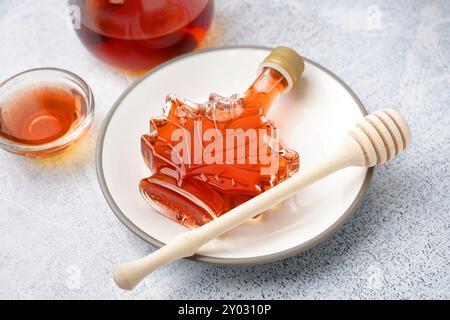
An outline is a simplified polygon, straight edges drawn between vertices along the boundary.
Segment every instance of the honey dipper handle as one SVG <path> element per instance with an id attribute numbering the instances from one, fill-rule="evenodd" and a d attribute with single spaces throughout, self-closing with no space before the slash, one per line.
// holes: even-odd
<path id="1" fill-rule="evenodd" d="M 339 170 L 349 166 L 362 166 L 364 162 L 360 148 L 353 139 L 347 138 L 344 143 L 335 153 L 319 164 L 305 171 L 293 176 L 288 179 L 226 213 L 226 214 L 191 232 L 189 232 L 190 242 L 193 246 L 199 248 L 211 240 L 247 221 L 251 218 L 257 215 L 292 196 L 299 190 Z"/>
<path id="2" fill-rule="evenodd" d="M 193 255 L 198 248 L 192 246 L 188 235 L 191 232 L 185 232 L 176 236 L 174 240 L 147 256 L 140 259 L 117 266 L 114 272 L 114 280 L 119 287 L 125 290 L 131 290 L 145 277 L 159 267 L 167 264 L 179 259 Z"/>
<path id="3" fill-rule="evenodd" d="M 158 250 L 147 256 L 138 260 L 119 265 L 114 272 L 114 280 L 121 289 L 132 290 L 140 281 L 157 268 L 181 258 L 191 256 L 202 246 L 213 239 L 245 222 L 249 219 L 268 209 L 291 196 L 300 189 L 309 185 L 332 173 L 345 167 L 355 165 L 360 166 L 364 164 L 364 160 L 361 156 L 361 151 L 359 146 L 355 143 L 353 139 L 347 138 L 342 146 L 335 153 L 322 163 L 312 168 L 290 178 L 278 185 L 270 189 L 239 206 L 231 210 L 224 215 L 192 231 L 185 232 L 180 234 L 172 241 Z"/>

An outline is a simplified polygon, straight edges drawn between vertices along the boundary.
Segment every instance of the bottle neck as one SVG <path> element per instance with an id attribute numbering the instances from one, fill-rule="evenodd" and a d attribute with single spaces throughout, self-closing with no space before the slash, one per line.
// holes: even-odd
<path id="1" fill-rule="evenodd" d="M 281 73 L 274 69 L 269 67 L 265 67 L 260 73 L 257 78 L 250 87 L 247 91 L 246 97 L 250 100 L 256 102 L 262 110 L 263 114 L 267 114 L 270 108 L 273 104 L 278 98 L 281 94 L 288 87 L 288 83 L 285 77 Z"/>

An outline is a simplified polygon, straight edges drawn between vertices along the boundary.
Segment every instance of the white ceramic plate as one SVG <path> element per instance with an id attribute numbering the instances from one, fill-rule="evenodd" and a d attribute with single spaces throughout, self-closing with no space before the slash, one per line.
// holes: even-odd
<path id="1" fill-rule="evenodd" d="M 102 190 L 110 206 L 119 219 L 138 235 L 150 243 L 159 246 L 171 240 L 179 233 L 188 230 L 157 212 L 140 196 L 137 183 L 143 178 L 149 176 L 149 170 L 145 165 L 140 152 L 140 136 L 148 131 L 148 118 L 161 114 L 166 94 L 175 93 L 196 101 L 206 101 L 210 92 L 226 95 L 243 92 L 255 78 L 259 64 L 269 52 L 270 48 L 254 47 L 228 47 L 201 51 L 172 60 L 151 71 L 134 84 L 120 97 L 107 116 L 99 138 L 97 150 L 97 173 Z M 298 192 L 296 196 L 263 215 L 259 222 L 247 223 L 216 239 L 200 249 L 194 259 L 221 264 L 242 264 L 272 261 L 292 255 L 312 246 L 330 235 L 353 214 L 367 188 L 372 171 L 364 168 L 348 168 L 332 175 L 313 185 Z M 269 116 L 278 124 L 284 144 L 298 151 L 301 157 L 301 172 L 325 157 L 340 144 L 350 128 L 366 114 L 359 100 L 340 79 L 316 63 L 306 59 L 305 71 L 299 83 L 289 95 L 283 96 L 271 110 Z"/>

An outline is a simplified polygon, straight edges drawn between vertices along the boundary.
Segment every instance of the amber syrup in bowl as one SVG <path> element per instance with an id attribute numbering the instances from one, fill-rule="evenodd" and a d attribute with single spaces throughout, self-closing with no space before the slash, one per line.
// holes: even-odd
<path id="1" fill-rule="evenodd" d="M 94 109 L 94 102 L 93 95 L 88 85 L 78 76 L 68 71 L 54 68 L 40 68 L 23 72 L 8 79 L 0 85 L 0 147 L 7 151 L 17 154 L 39 158 L 50 156 L 67 148 L 80 138 L 89 128 L 93 121 Z"/>
<path id="2" fill-rule="evenodd" d="M 178 55 L 194 50 L 206 36 L 211 24 L 214 8 L 214 0 L 74 0 L 69 0 L 69 4 L 80 17 L 73 16 L 74 27 L 77 35 L 85 47 L 99 59 L 121 69 L 133 71 L 144 71 Z"/>

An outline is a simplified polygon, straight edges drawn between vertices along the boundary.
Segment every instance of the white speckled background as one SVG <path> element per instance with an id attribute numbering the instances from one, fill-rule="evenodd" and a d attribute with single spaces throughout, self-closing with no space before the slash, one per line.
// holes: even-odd
<path id="1" fill-rule="evenodd" d="M 158 271 L 134 292 L 126 293 L 116 288 L 110 273 L 117 263 L 145 255 L 154 249 L 129 231 L 111 212 L 98 187 L 94 164 L 95 142 L 102 120 L 115 100 L 134 79 L 99 62 L 84 49 L 66 22 L 66 2 L 59 0 L 27 1 L 1 0 L 0 5 L 0 80 L 29 67 L 54 66 L 74 70 L 92 86 L 97 103 L 95 124 L 87 137 L 73 151 L 49 160 L 33 160 L 0 152 L 0 298 L 83 298 L 203 299 L 218 298 L 314 298 L 450 298 L 450 1 L 332 1 L 216 0 L 216 11 L 212 29 L 203 47 L 237 44 L 288 45 L 332 70 L 351 86 L 369 111 L 388 105 L 398 109 L 407 116 L 413 128 L 413 145 L 401 158 L 378 169 L 362 205 L 353 218 L 333 236 L 309 251 L 276 263 L 246 267 L 217 267 L 187 260 L 180 261 Z"/>

